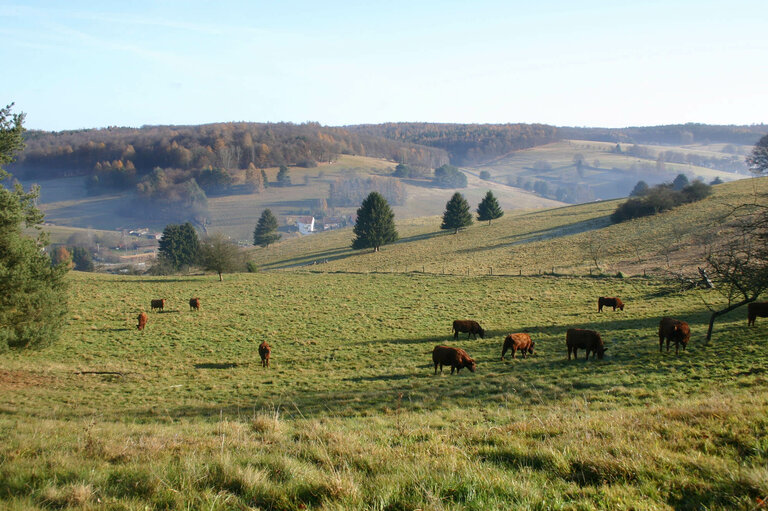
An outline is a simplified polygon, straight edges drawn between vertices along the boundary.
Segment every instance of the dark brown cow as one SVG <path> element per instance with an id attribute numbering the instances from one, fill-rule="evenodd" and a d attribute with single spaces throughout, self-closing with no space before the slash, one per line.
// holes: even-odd
<path id="1" fill-rule="evenodd" d="M 661 353 L 664 339 L 666 339 L 667 352 L 669 352 L 670 341 L 674 342 L 675 346 L 675 354 L 679 353 L 679 345 L 682 344 L 684 351 L 690 339 L 690 332 L 689 325 L 685 322 L 667 317 L 661 319 L 659 326 L 659 350 Z"/>
<path id="2" fill-rule="evenodd" d="M 140 331 L 144 329 L 146 325 L 148 318 L 147 314 L 145 312 L 141 312 L 138 316 L 138 323 L 137 327 Z"/>
<path id="3" fill-rule="evenodd" d="M 271 348 L 268 343 L 265 341 L 260 344 L 258 350 L 262 363 L 262 367 L 269 367 L 269 364 L 271 352 Z"/>
<path id="4" fill-rule="evenodd" d="M 617 308 L 623 311 L 624 309 L 624 304 L 619 297 L 599 297 L 598 302 L 598 312 L 602 312 L 604 306 L 608 307 L 609 306 L 613 307 L 614 312 Z"/>
<path id="5" fill-rule="evenodd" d="M 528 353 L 533 354 L 534 350 L 535 342 L 531 340 L 529 334 L 525 333 L 514 333 L 507 336 L 504 341 L 503 348 L 501 356 L 501 360 L 504 360 L 505 353 L 510 349 L 512 350 L 512 358 L 515 359 L 517 350 L 521 350 L 523 357 L 526 358 Z"/>
<path id="6" fill-rule="evenodd" d="M 482 339 L 484 336 L 485 330 L 480 326 L 478 322 L 471 320 L 455 320 L 453 323 L 454 339 L 458 339 L 459 332 L 468 332 L 468 338 L 472 335 L 476 340 L 478 333 Z"/>
<path id="7" fill-rule="evenodd" d="M 199 311 L 200 307 L 200 302 L 199 298 L 194 297 L 196 298 L 190 298 L 189 302 L 190 310 L 195 310 Z"/>
<path id="8" fill-rule="evenodd" d="M 574 359 L 577 359 L 577 349 L 586 349 L 586 360 L 588 360 L 590 352 L 595 353 L 598 359 L 602 359 L 605 351 L 607 351 L 598 332 L 590 330 L 578 329 L 567 329 L 566 342 L 569 361 L 573 352 Z"/>
<path id="9" fill-rule="evenodd" d="M 475 361 L 462 349 L 445 346 L 436 346 L 433 351 L 432 357 L 435 367 L 435 375 L 439 364 L 441 373 L 444 366 L 451 365 L 451 375 L 456 370 L 457 375 L 462 368 L 468 368 L 471 372 L 475 371 L 476 365 Z"/>
<path id="10" fill-rule="evenodd" d="M 748 326 L 754 326 L 757 317 L 768 317 L 768 302 L 753 302 L 748 304 Z"/>
<path id="11" fill-rule="evenodd" d="M 154 299 L 152 300 L 151 301 L 151 310 L 159 309 L 159 311 L 163 311 L 165 303 L 165 299 Z"/>

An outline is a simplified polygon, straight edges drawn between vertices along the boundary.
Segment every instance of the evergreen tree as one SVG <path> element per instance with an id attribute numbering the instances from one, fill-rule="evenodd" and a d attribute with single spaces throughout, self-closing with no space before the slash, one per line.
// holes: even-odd
<path id="1" fill-rule="evenodd" d="M 681 173 L 676 176 L 672 183 L 672 189 L 676 191 L 680 191 L 684 188 L 689 185 L 689 181 L 686 175 Z"/>
<path id="2" fill-rule="evenodd" d="M 478 206 L 477 212 L 479 221 L 488 221 L 490 226 L 492 220 L 500 218 L 504 213 L 500 207 L 497 200 L 490 190 L 482 200 Z"/>
<path id="3" fill-rule="evenodd" d="M 204 269 L 215 272 L 219 275 L 219 280 L 223 281 L 222 274 L 225 272 L 235 271 L 244 266 L 244 260 L 238 246 L 226 238 L 220 233 L 216 233 L 203 241 L 200 246 L 200 260 Z"/>
<path id="4" fill-rule="evenodd" d="M 289 173 L 288 167 L 284 165 L 280 165 L 277 177 L 277 182 L 278 186 L 283 187 L 291 185 L 291 179 Z"/>
<path id="5" fill-rule="evenodd" d="M 649 191 L 649 186 L 645 181 L 641 180 L 636 183 L 636 185 L 630 193 L 630 197 L 638 197 L 645 196 Z"/>
<path id="6" fill-rule="evenodd" d="M 759 140 L 746 160 L 750 170 L 757 175 L 768 173 L 768 135 L 765 135 Z"/>
<path id="7" fill-rule="evenodd" d="M 357 220 L 353 230 L 356 237 L 351 244 L 353 249 L 373 248 L 377 252 L 380 246 L 397 241 L 399 237 L 394 222 L 394 214 L 385 198 L 377 192 L 371 192 L 362 202 L 360 207 L 357 211 Z"/>
<path id="8" fill-rule="evenodd" d="M 44 216 L 34 205 L 40 190 L 34 186 L 30 192 L 25 192 L 19 183 L 10 190 L 0 185 L 0 291 L 0 351 L 13 347 L 43 346 L 57 340 L 66 310 L 66 289 L 64 279 L 67 269 L 64 265 L 51 266 L 51 258 L 40 249 L 48 244 L 47 236 L 39 230 Z M 15 154 L 23 148 L 23 114 L 11 114 L 11 105 L 0 109 L 0 166 L 12 162 Z M 35 238 L 24 235 L 23 230 L 31 227 L 39 231 Z M 10 178 L 9 174 L 0 167 L 0 182 Z"/>
<path id="9" fill-rule="evenodd" d="M 269 187 L 269 181 L 266 173 L 264 169 L 261 169 L 261 172 L 263 185 L 265 189 Z"/>
<path id="10" fill-rule="evenodd" d="M 262 247 L 267 247 L 281 238 L 281 234 L 277 234 L 278 224 L 276 217 L 272 213 L 270 209 L 265 209 L 258 221 L 253 234 L 253 244 Z"/>
<path id="11" fill-rule="evenodd" d="M 75 270 L 87 272 L 90 272 L 94 270 L 94 266 L 91 255 L 88 249 L 80 246 L 73 246 L 71 252 L 72 256 L 72 260 L 75 266 Z"/>
<path id="12" fill-rule="evenodd" d="M 446 210 L 443 215 L 443 220 L 440 228 L 446 230 L 454 229 L 454 234 L 458 233 L 459 229 L 467 226 L 472 225 L 473 221 L 469 204 L 461 193 L 456 192 L 446 204 Z"/>
<path id="13" fill-rule="evenodd" d="M 159 242 L 159 250 L 160 258 L 176 270 L 180 269 L 184 266 L 189 266 L 197 262 L 199 254 L 199 238 L 193 226 L 188 222 L 182 225 L 173 224 L 167 225 Z"/>

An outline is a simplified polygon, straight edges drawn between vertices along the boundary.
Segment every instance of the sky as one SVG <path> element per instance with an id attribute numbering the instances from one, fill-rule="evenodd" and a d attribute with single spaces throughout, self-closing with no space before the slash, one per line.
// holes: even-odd
<path id="1" fill-rule="evenodd" d="M 619 127 L 697 122 L 713 124 L 755 124 L 768 122 L 768 11 L 765 0 L 601 0 L 345 1 L 177 1 L 173 0 L 91 1 L 0 1 L 0 63 L 0 104 L 15 102 L 14 112 L 25 111 L 27 129 L 59 130 L 165 124 L 181 125 L 236 121 L 263 122 L 316 122 L 332 126 L 381 122 L 543 123 L 561 126 Z"/>

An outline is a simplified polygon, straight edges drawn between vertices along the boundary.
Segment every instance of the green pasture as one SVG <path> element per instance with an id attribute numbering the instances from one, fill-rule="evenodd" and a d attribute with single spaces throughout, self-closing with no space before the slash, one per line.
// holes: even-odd
<path id="1" fill-rule="evenodd" d="M 249 257 L 266 270 L 311 265 L 312 271 L 335 272 L 341 271 L 356 272 L 451 274 L 468 276 L 493 275 L 531 275 L 543 273 L 582 275 L 593 273 L 636 275 L 651 274 L 696 273 L 696 267 L 704 265 L 706 246 L 716 240 L 725 215 L 737 204 L 754 199 L 755 194 L 767 192 L 768 180 L 762 178 L 741 180 L 714 186 L 712 195 L 701 202 L 684 205 L 662 214 L 612 225 L 609 217 L 621 201 L 606 201 L 541 210 L 523 211 L 506 211 L 503 217 L 490 223 L 478 222 L 456 234 L 440 230 L 441 216 L 396 220 L 401 241 L 383 247 L 381 252 L 353 251 L 350 247 L 353 236 L 351 228 L 282 241 L 269 248 L 252 248 Z"/>
<path id="2" fill-rule="evenodd" d="M 766 321 L 748 329 L 743 309 L 719 319 L 712 344 L 703 344 L 707 315 L 701 300 L 719 302 L 713 291 L 682 291 L 662 280 L 638 278 L 319 273 L 295 271 L 226 275 L 223 283 L 214 276 L 141 277 L 70 273 L 70 311 L 61 341 L 38 351 L 13 351 L 0 358 L 0 508 L 18 509 L 755 509 L 756 499 L 768 495 L 768 413 Z M 565 331 L 571 326 L 599 330 L 608 347 L 604 361 L 566 360 Z M 479 364 L 475 373 L 434 375 L 430 353 L 437 343 L 463 347 Z M 689 321 L 694 334 L 690 347 L 679 355 L 658 351 L 657 324 L 663 314 Z M 536 342 L 536 353 L 527 359 L 499 361 L 504 335 L 527 330 Z M 451 338 L 453 319 L 477 319 L 488 331 L 484 339 Z M 627 303 L 625 311 L 597 313 L 597 296 L 618 295 Z M 256 347 L 265 339 L 273 346 L 272 368 L 262 369 Z M 142 310 L 150 314 L 146 330 L 136 331 L 136 315 Z M 164 312 L 148 311 L 152 298 L 167 298 Z M 201 311 L 189 311 L 188 298 L 201 297 Z"/>

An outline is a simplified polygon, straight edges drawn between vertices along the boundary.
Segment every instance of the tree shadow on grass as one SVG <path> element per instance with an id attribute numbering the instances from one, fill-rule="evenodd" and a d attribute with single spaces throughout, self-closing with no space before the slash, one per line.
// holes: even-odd
<path id="1" fill-rule="evenodd" d="M 248 364 L 236 363 L 198 363 L 193 366 L 197 369 L 230 369 L 246 365 Z"/>
<path id="2" fill-rule="evenodd" d="M 105 329 L 101 329 L 101 331 L 106 332 L 122 332 L 134 330 L 136 328 L 103 328 Z"/>

